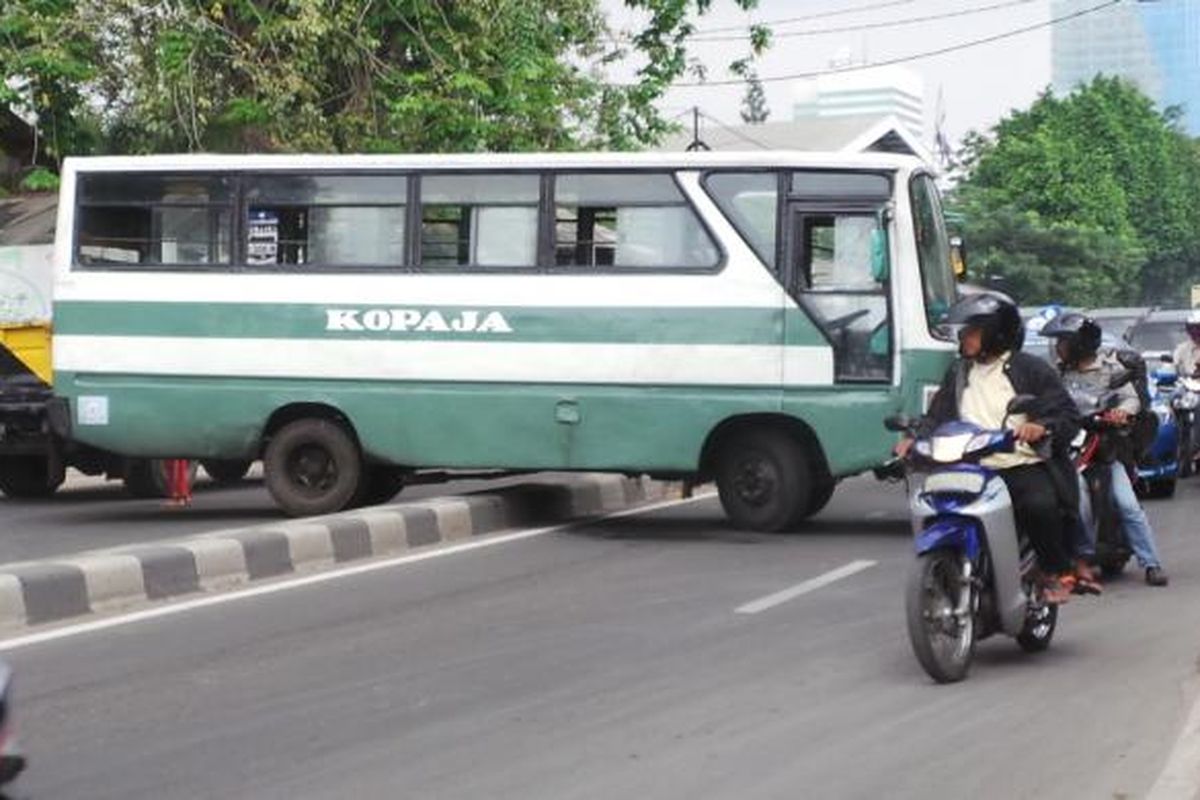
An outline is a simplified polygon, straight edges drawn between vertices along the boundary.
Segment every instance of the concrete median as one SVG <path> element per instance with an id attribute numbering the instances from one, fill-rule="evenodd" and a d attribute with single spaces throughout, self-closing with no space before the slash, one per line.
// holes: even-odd
<path id="1" fill-rule="evenodd" d="M 624 510 L 640 504 L 680 496 L 679 484 L 607 474 L 583 474 L 527 482 L 493 491 L 366 508 L 323 517 L 294 520 L 34 561 L 0 565 L 0 632 L 152 604 L 206 592 L 226 591 L 258 581 L 311 572 L 354 561 L 397 555 L 418 549 L 456 543 L 514 528 L 560 524 Z"/>

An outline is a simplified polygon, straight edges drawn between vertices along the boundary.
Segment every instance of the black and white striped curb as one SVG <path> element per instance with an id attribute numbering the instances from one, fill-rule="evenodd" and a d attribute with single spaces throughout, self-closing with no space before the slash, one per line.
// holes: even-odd
<path id="1" fill-rule="evenodd" d="M 546 482 L 523 483 L 493 492 L 439 498 L 213 533 L 39 561 L 0 565 L 0 629 L 43 624 L 91 614 L 119 610 L 196 593 L 226 591 L 252 582 L 378 556 L 393 555 L 432 545 L 458 542 L 513 527 L 548 525 L 609 513 L 680 494 L 678 484 L 606 474 L 587 474 Z"/>

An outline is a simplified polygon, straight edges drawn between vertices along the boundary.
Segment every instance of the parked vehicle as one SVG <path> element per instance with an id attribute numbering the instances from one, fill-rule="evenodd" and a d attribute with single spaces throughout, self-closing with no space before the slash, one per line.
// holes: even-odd
<path id="1" fill-rule="evenodd" d="M 1099 324 L 1103 331 L 1120 340 L 1127 343 L 1130 332 L 1132 328 L 1146 318 L 1154 309 L 1150 307 L 1106 307 L 1087 310 L 1085 313 Z"/>
<path id="2" fill-rule="evenodd" d="M 1132 347 L 1142 353 L 1148 363 L 1155 364 L 1162 360 L 1162 356 L 1171 356 L 1178 345 L 1186 339 L 1185 322 L 1191 311 L 1178 309 L 1168 310 L 1156 309 L 1148 314 L 1130 328 L 1127 337 Z"/>
<path id="3" fill-rule="evenodd" d="M 916 439 L 906 462 L 913 491 L 910 502 L 917 557 L 909 573 L 905 600 L 908 634 L 916 657 L 928 674 L 939 683 L 959 681 L 967 676 L 977 641 L 998 633 L 1014 638 L 1022 649 L 1032 652 L 1048 649 L 1057 624 L 1058 607 L 1045 603 L 1036 579 L 1036 558 L 1028 538 L 1016 525 L 1010 496 L 1003 478 L 978 463 L 987 455 L 1014 450 L 1015 440 L 1012 430 L 985 430 L 969 423 L 956 421 L 940 425 L 929 437 Z M 914 422 L 894 417 L 886 422 L 889 429 L 915 434 Z M 1018 413 L 1030 398 L 1016 397 L 1009 406 L 1009 414 Z"/>

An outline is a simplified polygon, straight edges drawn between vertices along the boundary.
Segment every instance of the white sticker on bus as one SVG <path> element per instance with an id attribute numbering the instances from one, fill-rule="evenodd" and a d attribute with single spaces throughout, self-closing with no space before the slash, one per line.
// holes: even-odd
<path id="1" fill-rule="evenodd" d="M 78 425 L 83 426 L 105 426 L 109 424 L 109 398 L 105 396 L 79 396 L 78 401 Z"/>

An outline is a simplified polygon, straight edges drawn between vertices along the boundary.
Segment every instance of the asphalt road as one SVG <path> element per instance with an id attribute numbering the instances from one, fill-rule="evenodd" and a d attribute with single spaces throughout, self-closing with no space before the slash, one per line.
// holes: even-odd
<path id="1" fill-rule="evenodd" d="M 95 549 L 150 542 L 166 538 L 275 522 L 285 518 L 268 495 L 256 468 L 251 478 L 232 488 L 219 487 L 202 476 L 197 482 L 192 506 L 185 508 L 167 508 L 161 500 L 138 500 L 127 495 L 120 481 L 104 482 L 98 479 L 82 479 L 73 473 L 73 478 L 52 497 L 41 500 L 14 500 L 0 495 L 0 563 L 61 556 Z M 523 480 L 519 478 L 456 481 L 406 487 L 396 501 L 479 491 Z"/>
<path id="2" fill-rule="evenodd" d="M 954 686 L 933 686 L 912 657 L 904 630 L 902 591 L 911 548 L 900 490 L 859 479 L 842 488 L 830 507 L 804 533 L 770 537 L 729 530 L 711 499 L 130 624 L 4 653 L 16 668 L 18 725 L 32 764 L 13 796 L 35 798 L 624 798 L 898 798 L 1139 797 L 1154 782 L 1194 700 L 1200 644 L 1200 481 L 1184 486 L 1176 499 L 1149 505 L 1173 582 L 1168 589 L 1149 589 L 1132 569 L 1099 600 L 1075 600 L 1064 609 L 1051 651 L 1030 657 L 1005 638 L 981 642 L 970 680 Z M 877 564 L 758 614 L 735 613 L 742 605 L 859 559 Z"/>

